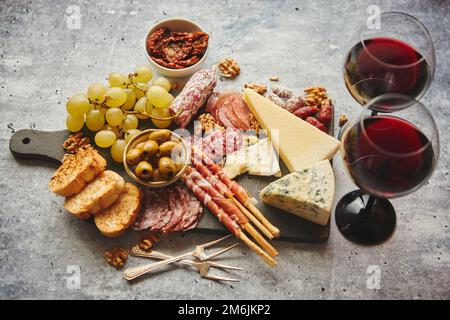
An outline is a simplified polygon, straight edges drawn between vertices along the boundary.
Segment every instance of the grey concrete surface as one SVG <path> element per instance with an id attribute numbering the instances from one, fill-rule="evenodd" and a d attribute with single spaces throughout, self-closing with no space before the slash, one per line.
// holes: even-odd
<path id="1" fill-rule="evenodd" d="M 449 132 L 450 108 L 448 93 L 450 85 L 450 43 L 447 35 L 450 22 L 450 1 L 239 1 L 121 1 L 117 0 L 81 1 L 27 1 L 1 0 L 0 5 L 0 109 L 0 299 L 89 298 L 166 299 L 240 299 L 244 298 L 299 299 L 450 299 L 450 219 Z M 7 143 L 14 130 L 31 127 L 41 130 L 64 129 L 65 103 L 68 96 L 83 90 L 91 83 L 102 79 L 111 71 L 127 72 L 146 61 L 143 49 L 143 39 L 149 27 L 159 19 L 178 16 L 196 20 L 211 34 L 209 64 L 229 54 L 241 64 L 242 73 L 237 80 L 221 82 L 221 88 L 239 87 L 246 81 L 268 82 L 268 76 L 279 76 L 282 84 L 299 89 L 312 84 L 324 85 L 336 102 L 336 113 L 356 114 L 360 109 L 345 89 L 341 73 L 343 48 L 358 26 L 365 21 L 367 6 L 378 4 L 382 10 L 401 10 L 417 16 L 431 31 L 436 48 L 437 66 L 434 82 L 422 100 L 435 116 L 440 131 L 441 159 L 432 179 L 416 193 L 394 200 L 399 225 L 390 241 L 375 247 L 358 246 L 348 241 L 338 232 L 332 216 L 331 237 L 327 243 L 316 245 L 280 242 L 274 243 L 280 252 L 279 265 L 273 269 L 267 268 L 258 257 L 242 246 L 226 255 L 226 262 L 244 267 L 244 271 L 233 275 L 243 278 L 240 283 L 229 285 L 204 280 L 187 268 L 170 268 L 132 284 L 127 283 L 120 273 L 105 264 L 103 251 L 114 245 L 126 246 L 136 242 L 138 235 L 132 234 L 113 240 L 102 237 L 93 225 L 78 220 L 64 211 L 61 198 L 47 191 L 47 183 L 55 168 L 45 163 L 15 160 L 9 151 Z M 213 236 L 185 234 L 169 236 L 160 243 L 159 250 L 180 253 Z M 335 158 L 336 200 L 355 187 L 345 173 L 339 155 Z M 70 5 L 78 6 L 81 14 L 80 29 L 72 29 Z M 80 266 L 81 283 L 79 290 L 71 286 L 71 266 Z M 380 287 L 375 289 L 369 284 L 380 273 Z M 136 265 L 139 260 L 132 258 L 129 265 Z"/>

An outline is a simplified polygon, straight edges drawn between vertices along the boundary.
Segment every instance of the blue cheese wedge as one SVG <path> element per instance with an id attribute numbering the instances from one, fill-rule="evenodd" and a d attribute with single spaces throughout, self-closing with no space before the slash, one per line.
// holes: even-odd
<path id="1" fill-rule="evenodd" d="M 281 176 L 281 173 L 277 155 L 274 150 L 272 144 L 268 138 L 265 138 L 249 146 L 245 145 L 239 150 L 227 156 L 223 170 L 228 177 L 232 179 L 241 174 L 247 172 L 252 175 L 263 176 L 269 176 L 273 175 L 277 176 Z"/>
<path id="2" fill-rule="evenodd" d="M 330 216 L 335 190 L 335 184 L 333 172 L 330 162 L 327 160 L 323 160 L 306 169 L 291 173 L 273 182 L 264 188 L 260 193 L 261 200 L 265 203 L 281 209 L 315 223 L 322 225 L 326 225 Z"/>

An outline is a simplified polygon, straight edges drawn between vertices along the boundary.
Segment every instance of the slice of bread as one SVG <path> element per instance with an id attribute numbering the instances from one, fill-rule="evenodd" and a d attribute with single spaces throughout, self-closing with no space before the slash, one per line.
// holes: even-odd
<path id="1" fill-rule="evenodd" d="M 136 219 L 141 207 L 143 193 L 139 188 L 132 184 L 126 182 L 124 190 L 120 195 L 116 202 L 108 208 L 101 211 L 94 216 L 96 226 L 105 236 L 112 237 L 120 236 Z"/>
<path id="2" fill-rule="evenodd" d="M 84 188 L 86 184 L 92 180 L 106 169 L 106 160 L 91 146 L 79 150 L 74 156 L 67 156 L 61 165 L 56 171 L 49 183 L 49 189 L 56 194 L 67 197 L 77 194 Z"/>
<path id="3" fill-rule="evenodd" d="M 95 214 L 111 205 L 116 201 L 123 190 L 125 185 L 125 181 L 121 176 L 114 172 L 109 170 L 107 170 L 102 173 L 85 187 L 77 194 L 65 199 L 64 206 L 67 210 L 76 216 L 83 219 L 90 217 L 91 214 Z"/>

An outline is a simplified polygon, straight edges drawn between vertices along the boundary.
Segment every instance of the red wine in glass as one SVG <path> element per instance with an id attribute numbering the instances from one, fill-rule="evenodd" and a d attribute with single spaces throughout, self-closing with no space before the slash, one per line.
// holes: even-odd
<path id="1" fill-rule="evenodd" d="M 360 117 L 344 127 L 341 139 L 341 155 L 346 169 L 359 189 L 348 193 L 340 199 L 336 206 L 335 215 L 336 224 L 341 233 L 347 238 L 360 244 L 376 244 L 387 240 L 395 229 L 396 221 L 395 209 L 388 199 L 405 195 L 415 191 L 428 180 L 436 166 L 439 156 L 439 137 L 435 122 L 430 112 L 424 105 L 408 96 L 399 94 L 386 94 L 375 98 L 368 103 L 363 110 Z M 374 110 L 373 106 L 384 105 L 389 112 Z M 392 105 L 393 100 L 399 102 L 398 106 Z"/>
<path id="2" fill-rule="evenodd" d="M 366 118 L 349 129 L 342 142 L 344 150 L 344 162 L 351 176 L 360 189 L 372 195 L 384 198 L 390 198 L 409 193 L 423 183 L 431 173 L 435 164 L 435 157 L 431 142 L 418 128 L 411 123 L 403 119 L 388 115 L 379 115 Z"/>
<path id="3" fill-rule="evenodd" d="M 351 48 L 344 62 L 344 80 L 347 88 L 351 94 L 360 104 L 364 104 L 377 96 L 388 93 L 396 93 L 403 94 L 415 99 L 421 97 L 426 90 L 431 80 L 431 75 L 429 66 L 425 58 L 409 44 L 396 39 L 385 37 L 373 37 L 359 42 Z M 384 110 L 386 106 L 378 106 L 379 110 Z M 391 106 L 396 102 L 390 102 Z"/>

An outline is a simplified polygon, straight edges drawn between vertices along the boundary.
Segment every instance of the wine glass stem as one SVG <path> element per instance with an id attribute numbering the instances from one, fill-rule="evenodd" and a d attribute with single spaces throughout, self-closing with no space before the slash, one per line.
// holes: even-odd
<path id="1" fill-rule="evenodd" d="M 376 197 L 371 195 L 370 195 L 368 200 L 365 206 L 364 210 L 362 210 L 362 214 L 365 215 L 370 215 L 372 211 L 372 208 L 376 200 Z"/>

